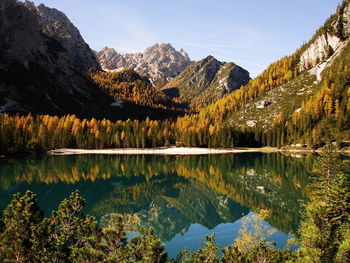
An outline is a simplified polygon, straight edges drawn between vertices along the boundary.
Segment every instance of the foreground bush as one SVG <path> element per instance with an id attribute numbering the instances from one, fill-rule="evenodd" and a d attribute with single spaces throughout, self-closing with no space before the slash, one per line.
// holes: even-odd
<path id="1" fill-rule="evenodd" d="M 136 217 L 114 215 L 110 221 L 110 225 L 105 228 L 101 228 L 92 217 L 81 213 L 85 202 L 78 192 L 74 192 L 70 197 L 61 203 L 57 211 L 53 212 L 49 218 L 45 218 L 39 208 L 35 195 L 28 190 L 24 195 L 16 194 L 4 212 L 0 230 L 0 262 L 140 262 L 165 262 L 166 258 L 164 247 L 154 235 L 152 229 L 144 229 L 140 231 L 140 235 L 128 240 L 126 236 L 127 232 L 134 230 Z"/>

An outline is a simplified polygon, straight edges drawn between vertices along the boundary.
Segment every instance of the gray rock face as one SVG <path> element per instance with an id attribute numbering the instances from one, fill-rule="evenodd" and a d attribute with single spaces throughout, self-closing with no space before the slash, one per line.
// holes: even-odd
<path id="1" fill-rule="evenodd" d="M 262 101 L 258 101 L 255 105 L 257 109 L 262 109 L 266 107 L 271 104 L 271 102 L 267 100 L 260 100 Z"/>
<path id="2" fill-rule="evenodd" d="M 300 58 L 300 69 L 301 71 L 313 68 L 315 69 L 310 72 L 312 74 L 316 74 L 319 80 L 322 71 L 327 65 L 327 64 L 332 62 L 332 59 L 329 59 L 329 56 L 334 54 L 334 56 L 338 54 L 340 50 L 344 45 L 345 40 L 350 36 L 350 3 L 346 4 L 341 13 L 338 13 L 336 19 L 330 24 L 331 30 L 327 30 L 316 38 L 302 54 Z M 324 60 L 328 59 L 328 61 Z"/>
<path id="3" fill-rule="evenodd" d="M 247 84 L 250 79 L 249 72 L 233 63 L 221 62 L 209 55 L 208 57 L 192 64 L 178 76 L 170 81 L 163 89 L 169 95 L 175 97 L 179 97 L 181 101 L 188 103 L 193 109 L 198 110 L 216 101 L 225 95 L 239 88 L 243 85 Z"/>
<path id="4" fill-rule="evenodd" d="M 129 67 L 133 68 L 141 75 L 148 77 L 156 86 L 160 86 L 170 79 L 175 77 L 188 67 L 192 63 L 187 53 L 183 50 L 178 51 L 169 44 L 163 44 L 156 44 L 148 48 L 142 53 L 126 54 L 122 55 L 118 53 L 112 48 L 105 48 L 96 54 L 102 68 L 107 71 L 114 71 Z"/>
<path id="5" fill-rule="evenodd" d="M 308 69 L 314 67 L 319 63 L 316 63 L 323 60 L 326 58 L 330 48 L 334 51 L 338 49 L 342 42 L 342 40 L 338 37 L 327 33 L 320 36 L 319 36 L 301 56 L 300 61 L 300 69 L 303 70 Z"/>
<path id="6" fill-rule="evenodd" d="M 88 80 L 79 69 L 72 64 L 72 53 L 65 48 L 55 36 L 51 37 L 43 33 L 43 28 L 37 15 L 33 10 L 33 6 L 27 7 L 28 3 L 24 3 L 14 0 L 0 0 L 0 7 L 0 112 L 27 112 L 57 114 L 76 114 L 83 117 L 93 116 L 98 117 L 107 116 L 111 110 L 105 106 L 113 102 L 112 98 L 106 95 Z"/>
<path id="7" fill-rule="evenodd" d="M 18 61 L 20 60 L 23 64 L 27 65 L 29 60 L 33 58 L 35 52 L 43 52 L 45 51 L 40 38 L 40 27 L 35 17 L 31 15 L 29 10 L 20 6 L 13 0 L 5 0 L 0 2 L 0 31 L 1 37 L 0 48 L 0 62 L 4 62 L 8 60 Z M 15 35 L 14 31 L 22 32 Z M 27 47 L 34 47 L 32 49 Z"/>
<path id="8" fill-rule="evenodd" d="M 350 5 L 347 5 L 345 8 L 343 13 L 342 14 L 342 18 L 343 32 L 345 35 L 345 37 L 349 37 L 350 35 Z"/>
<path id="9" fill-rule="evenodd" d="M 61 12 L 56 9 L 47 7 L 43 3 L 36 7 L 34 3 L 27 1 L 22 4 L 32 11 L 39 21 L 41 28 L 43 33 L 49 37 L 58 41 L 68 52 L 70 60 L 73 66 L 78 69 L 82 71 L 86 71 L 91 68 L 95 68 L 99 69 L 99 64 L 93 52 L 83 39 L 79 31 L 70 21 L 65 14 Z"/>
<path id="10" fill-rule="evenodd" d="M 191 83 L 200 86 L 207 86 L 214 80 L 216 73 L 220 70 L 221 64 L 221 62 L 220 62 L 213 57 L 212 56 L 208 56 L 207 58 L 200 61 L 197 64 L 194 68 L 192 72 L 193 76 L 190 80 Z"/>
<path id="11" fill-rule="evenodd" d="M 346 3 L 348 4 L 345 4 L 344 8 L 341 8 L 340 12 L 337 13 L 337 19 L 332 25 L 335 30 L 338 34 L 342 36 L 343 40 L 349 37 L 350 35 L 350 2 Z"/>
<path id="12" fill-rule="evenodd" d="M 243 85 L 247 84 L 250 79 L 249 72 L 241 67 L 236 65 L 232 63 L 221 62 L 221 67 L 219 72 L 218 73 L 217 72 L 219 85 L 218 86 L 218 90 L 221 91 L 222 96 L 235 90 L 240 88 Z M 226 78 L 225 74 L 227 74 Z"/>

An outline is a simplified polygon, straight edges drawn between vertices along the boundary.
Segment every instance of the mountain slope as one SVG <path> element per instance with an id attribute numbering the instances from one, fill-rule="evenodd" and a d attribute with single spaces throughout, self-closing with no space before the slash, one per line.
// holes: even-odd
<path id="1" fill-rule="evenodd" d="M 296 143 L 306 144 L 312 147 L 319 147 L 323 142 L 348 140 L 350 136 L 349 118 L 350 104 L 349 96 L 350 72 L 349 68 L 350 64 L 350 46 L 349 42 L 350 30 L 350 1 L 344 1 L 342 5 L 338 7 L 337 13 L 329 18 L 326 22 L 316 33 L 310 41 L 294 54 L 298 62 L 295 67 L 299 74 L 282 85 L 277 85 L 260 96 L 251 100 L 237 112 L 229 114 L 231 116 L 225 119 L 227 124 L 235 126 L 259 126 L 263 129 L 270 128 L 281 130 L 281 132 L 274 131 L 277 142 L 270 142 L 277 146 Z M 279 133 L 282 138 L 277 138 Z"/>
<path id="2" fill-rule="evenodd" d="M 113 100 L 103 93 L 84 76 L 80 69 L 71 64 L 71 55 L 59 41 L 43 33 L 43 28 L 35 13 L 23 3 L 12 0 L 5 0 L 0 2 L 0 41 L 0 111 L 60 114 L 74 113 L 80 116 L 110 116 L 108 106 Z"/>
<path id="3" fill-rule="evenodd" d="M 191 137 L 191 145 L 201 145 L 206 143 L 209 139 L 202 134 L 209 134 L 217 141 L 212 141 L 211 146 L 225 146 L 225 139 L 228 135 L 236 145 L 261 145 L 278 146 L 296 144 L 306 144 L 310 147 L 316 148 L 327 142 L 336 142 L 340 145 L 349 144 L 350 132 L 350 9 L 350 0 L 345 0 L 338 8 L 336 14 L 332 15 L 310 40 L 291 55 L 283 58 L 272 64 L 262 73 L 246 85 L 205 108 L 197 115 L 178 119 L 177 125 L 179 134 L 185 134 L 177 139 L 182 142 Z"/>
<path id="4" fill-rule="evenodd" d="M 170 79 L 178 75 L 192 63 L 187 53 L 183 50 L 178 51 L 169 44 L 162 43 L 164 44 L 156 44 L 146 49 L 143 53 L 127 54 L 122 55 L 118 53 L 112 48 L 105 48 L 97 53 L 97 57 L 103 69 L 107 71 L 113 71 L 120 70 L 124 68 L 132 68 L 141 75 L 149 78 L 155 86 L 159 87 L 165 84 Z"/>
<path id="5" fill-rule="evenodd" d="M 113 72 L 95 71 L 90 73 L 90 79 L 116 100 L 114 104 L 123 107 L 125 103 L 133 103 L 139 106 L 145 106 L 154 109 L 161 109 L 169 111 L 167 112 L 163 112 L 164 117 L 171 117 L 183 114 L 186 110 L 184 106 L 176 102 L 162 91 L 153 86 L 147 77 L 142 77 L 131 68 L 127 68 L 122 70 Z M 153 113 L 149 110 L 150 117 L 154 117 Z"/>
<path id="6" fill-rule="evenodd" d="M 197 62 L 188 67 L 188 68 L 162 88 L 168 95 L 179 98 L 183 102 L 189 103 L 190 107 L 196 110 L 198 110 L 211 103 L 212 103 L 221 98 L 225 95 L 239 88 L 250 80 L 249 73 L 242 68 L 232 63 L 220 62 L 211 56 L 210 56 Z"/>

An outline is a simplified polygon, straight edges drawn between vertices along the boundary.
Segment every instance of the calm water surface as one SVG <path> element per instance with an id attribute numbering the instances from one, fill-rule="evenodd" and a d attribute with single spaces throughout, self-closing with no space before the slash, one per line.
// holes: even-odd
<path id="1" fill-rule="evenodd" d="M 166 245 L 166 249 L 172 258 L 185 247 L 191 250 L 198 249 L 206 234 L 216 233 L 216 239 L 223 247 L 233 242 L 241 225 L 242 218 L 249 217 L 261 208 L 266 208 L 272 210 L 272 216 L 265 222 L 278 231 L 270 238 L 280 247 L 284 246 L 289 234 L 296 233 L 300 220 L 299 209 L 307 199 L 309 193 L 305 187 L 309 181 L 307 170 L 311 168 L 313 156 L 302 156 L 292 157 L 279 154 L 245 153 L 239 154 L 190 156 L 162 156 L 140 155 L 136 156 L 108 155 L 88 155 L 50 156 L 0 160 L 0 212 L 4 209 L 11 199 L 13 194 L 30 189 L 36 193 L 40 204 L 46 216 L 59 205 L 58 204 L 74 190 L 79 189 L 87 201 L 85 212 L 94 215 L 98 220 L 111 213 L 135 213 L 139 215 L 142 225 L 154 227 L 156 233 Z"/>

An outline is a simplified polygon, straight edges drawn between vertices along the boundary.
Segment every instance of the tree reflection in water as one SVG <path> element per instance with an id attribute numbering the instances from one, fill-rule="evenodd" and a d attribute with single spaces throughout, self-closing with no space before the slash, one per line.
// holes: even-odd
<path id="1" fill-rule="evenodd" d="M 196 223 L 211 229 L 222 223 L 234 222 L 250 212 L 264 208 L 272 211 L 272 216 L 267 220 L 272 226 L 285 233 L 296 232 L 300 220 L 299 207 L 308 198 L 308 191 L 305 187 L 308 182 L 307 170 L 312 166 L 313 156 L 298 158 L 277 154 L 246 153 L 239 154 L 191 156 L 109 155 L 89 155 L 49 156 L 4 160 L 0 160 L 0 210 L 4 209 L 14 193 L 29 189 L 37 193 L 39 201 L 47 215 L 57 207 L 58 203 L 76 189 L 80 189 L 87 202 L 85 212 L 100 218 L 110 213 L 137 213 L 143 225 L 153 227 L 157 235 L 164 241 L 170 240 L 178 233 L 185 233 L 192 223 Z"/>

